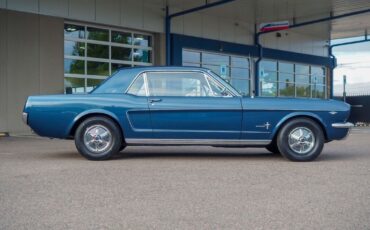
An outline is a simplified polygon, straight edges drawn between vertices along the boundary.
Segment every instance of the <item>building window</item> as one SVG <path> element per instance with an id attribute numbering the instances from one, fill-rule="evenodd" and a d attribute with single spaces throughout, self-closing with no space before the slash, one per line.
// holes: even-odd
<path id="1" fill-rule="evenodd" d="M 321 66 L 317 66 L 294 63 L 290 63 L 281 61 L 267 60 L 262 60 L 260 64 L 260 88 L 261 96 L 270 97 L 291 97 L 314 98 L 327 98 L 327 90 L 326 68 Z"/>
<path id="2" fill-rule="evenodd" d="M 231 55 L 222 53 L 215 53 L 203 51 L 191 50 L 184 49 L 182 53 L 183 66 L 187 66 L 202 67 L 207 68 L 219 75 L 236 88 L 241 94 L 246 95 L 250 95 L 250 58 L 241 56 Z"/>
<path id="3" fill-rule="evenodd" d="M 64 26 L 64 71 L 65 93 L 85 93 L 89 92 L 118 69 L 123 67 L 144 66 L 149 66 L 153 65 L 153 37 L 152 35 L 139 32 L 127 31 L 111 28 L 97 26 L 83 25 L 76 23 L 66 23 Z"/>

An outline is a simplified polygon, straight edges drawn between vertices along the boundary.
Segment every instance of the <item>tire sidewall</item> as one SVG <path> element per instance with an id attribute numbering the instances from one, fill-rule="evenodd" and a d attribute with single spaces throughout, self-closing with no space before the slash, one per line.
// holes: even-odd
<path id="1" fill-rule="evenodd" d="M 122 144 L 122 136 L 120 130 L 114 122 L 108 118 L 102 117 L 91 117 L 82 122 L 78 127 L 75 134 L 75 143 L 76 147 L 82 156 L 90 160 L 105 160 L 110 158 L 114 154 L 118 152 Z M 86 146 L 84 142 L 84 135 L 87 129 L 95 125 L 100 125 L 104 127 L 109 130 L 112 136 L 112 142 L 107 150 L 101 153 L 97 154 L 89 150 Z"/>
<path id="2" fill-rule="evenodd" d="M 278 148 L 281 154 L 286 158 L 293 161 L 311 161 L 317 158 L 320 154 L 323 148 L 324 142 L 324 137 L 323 132 L 321 128 L 317 123 L 310 119 L 302 118 L 298 119 L 295 119 L 287 123 L 280 131 L 277 138 L 277 142 Z M 288 139 L 291 131 L 298 127 L 303 127 L 307 128 L 311 130 L 314 136 L 315 140 L 315 144 L 312 150 L 305 154 L 299 154 L 294 151 L 290 148 Z"/>

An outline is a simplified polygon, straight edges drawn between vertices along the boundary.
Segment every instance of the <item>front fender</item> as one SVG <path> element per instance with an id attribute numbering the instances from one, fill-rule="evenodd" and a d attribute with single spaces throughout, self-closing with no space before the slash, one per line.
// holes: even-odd
<path id="1" fill-rule="evenodd" d="M 323 128 L 324 135 L 327 136 L 327 128 L 328 128 L 326 124 L 321 117 L 314 113 L 310 112 L 292 112 L 283 117 L 277 124 L 272 131 L 271 135 L 271 139 L 273 139 L 276 135 L 277 133 L 285 122 L 293 118 L 301 117 L 305 117 L 310 118 L 318 122 Z"/>

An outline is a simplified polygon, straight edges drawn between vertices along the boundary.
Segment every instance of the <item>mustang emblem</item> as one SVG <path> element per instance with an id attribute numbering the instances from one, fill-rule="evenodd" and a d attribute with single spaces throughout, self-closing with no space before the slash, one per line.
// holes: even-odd
<path id="1" fill-rule="evenodd" d="M 269 130 L 269 127 L 272 125 L 268 122 L 264 123 L 266 124 L 260 125 L 255 126 L 258 128 L 266 128 L 266 130 Z"/>

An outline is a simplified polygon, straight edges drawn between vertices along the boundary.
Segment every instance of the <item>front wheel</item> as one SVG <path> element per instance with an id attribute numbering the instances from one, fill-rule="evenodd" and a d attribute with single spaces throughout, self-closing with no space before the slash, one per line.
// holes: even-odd
<path id="1" fill-rule="evenodd" d="M 289 121 L 279 132 L 277 138 L 277 145 L 280 152 L 284 157 L 290 160 L 295 161 L 311 161 L 316 159 L 320 154 L 323 148 L 325 138 L 322 130 L 320 126 L 314 121 L 310 119 L 304 118 L 300 118 Z"/>
<path id="2" fill-rule="evenodd" d="M 81 155 L 90 160 L 106 160 L 119 151 L 122 145 L 122 137 L 121 132 L 118 126 L 110 119 L 102 116 L 92 117 L 88 118 L 81 123 L 78 127 L 76 131 L 75 138 L 75 144 L 77 148 Z"/>

